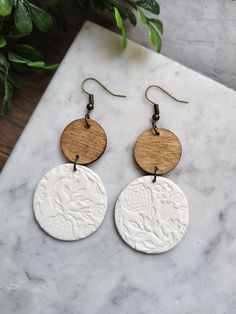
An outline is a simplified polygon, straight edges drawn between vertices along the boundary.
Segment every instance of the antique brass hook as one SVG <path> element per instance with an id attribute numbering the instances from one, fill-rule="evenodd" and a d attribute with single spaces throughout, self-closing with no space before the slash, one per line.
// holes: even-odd
<path id="1" fill-rule="evenodd" d="M 151 88 L 156 87 L 154 88 L 159 88 L 160 90 L 166 94 L 171 98 L 178 102 L 183 103 L 188 103 L 188 101 L 186 101 L 180 100 L 175 97 L 168 92 L 158 85 L 151 85 L 146 89 L 145 93 L 145 97 L 148 101 L 154 105 L 156 104 L 156 103 L 149 99 L 148 96 L 148 92 Z"/>
<path id="2" fill-rule="evenodd" d="M 88 78 L 87 78 L 82 82 L 81 87 L 82 91 L 86 93 L 89 97 L 89 103 L 87 105 L 88 112 L 86 113 L 85 118 L 85 125 L 88 129 L 90 126 L 89 122 L 90 116 L 90 111 L 94 109 L 94 95 L 85 90 L 84 86 L 85 84 L 88 80 L 92 80 L 99 84 L 100 86 L 110 94 L 113 96 L 118 97 L 125 97 L 127 96 L 123 95 L 116 94 L 112 92 L 106 87 L 96 79 L 92 77 Z"/>
<path id="3" fill-rule="evenodd" d="M 128 96 L 116 94 L 112 92 L 106 87 L 96 79 L 91 77 L 89 78 L 87 78 L 82 82 L 81 87 L 82 91 L 86 93 L 86 94 L 89 95 L 89 96 L 93 94 L 91 94 L 84 89 L 84 87 L 85 83 L 89 80 L 92 80 L 96 82 L 102 87 L 109 93 L 113 96 L 118 97 L 126 97 Z"/>
<path id="4" fill-rule="evenodd" d="M 146 89 L 145 94 L 145 96 L 146 100 L 150 102 L 150 103 L 154 105 L 154 113 L 152 117 L 152 122 L 153 130 L 155 131 L 156 135 L 159 135 L 157 124 L 156 124 L 157 122 L 160 118 L 159 104 L 151 100 L 148 96 L 148 91 L 152 88 L 154 87 L 159 89 L 171 98 L 175 100 L 177 102 L 184 103 L 188 103 L 188 101 L 180 100 L 175 97 L 158 85 L 151 85 Z"/>

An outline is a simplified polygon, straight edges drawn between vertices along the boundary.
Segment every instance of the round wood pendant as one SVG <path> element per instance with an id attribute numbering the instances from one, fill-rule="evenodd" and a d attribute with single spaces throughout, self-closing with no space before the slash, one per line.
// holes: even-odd
<path id="1" fill-rule="evenodd" d="M 142 133 L 138 138 L 135 144 L 134 149 L 134 156 L 136 161 L 141 168 L 147 172 L 152 174 L 155 173 L 155 169 L 157 169 L 157 175 L 166 173 L 175 168 L 179 161 L 182 153 L 181 143 L 175 134 L 168 130 L 162 128 L 158 128 L 159 135 L 158 136 L 152 128 Z"/>
<path id="2" fill-rule="evenodd" d="M 82 164 L 82 165 L 91 163 L 99 158 L 103 153 L 106 147 L 107 141 L 106 135 L 104 129 L 95 121 L 90 119 L 89 121 L 90 127 L 87 129 L 85 119 L 79 119 L 70 123 L 64 130 L 61 137 L 61 148 L 64 154 L 71 162 L 75 161 L 77 155 L 79 156 L 78 160 L 78 164 Z"/>

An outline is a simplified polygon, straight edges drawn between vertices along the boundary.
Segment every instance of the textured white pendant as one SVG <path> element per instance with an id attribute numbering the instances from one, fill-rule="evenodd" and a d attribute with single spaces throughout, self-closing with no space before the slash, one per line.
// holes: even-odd
<path id="1" fill-rule="evenodd" d="M 43 177 L 39 183 L 35 192 L 33 204 L 36 219 L 43 230 L 53 237 L 62 240 L 72 241 L 81 239 L 89 235 L 95 231 L 103 221 L 107 208 L 107 198 L 104 186 L 98 175 L 93 171 L 86 167 L 77 165 L 77 171 L 73 171 L 73 164 L 63 164 L 52 169 Z"/>
<path id="2" fill-rule="evenodd" d="M 186 231 L 189 223 L 189 213 L 188 204 L 184 194 L 180 188 L 174 183 L 168 179 L 161 177 L 157 177 L 155 183 L 153 183 L 153 176 L 144 176 L 135 180 L 127 186 L 121 193 L 117 201 L 115 209 L 115 222 L 119 233 L 125 242 L 133 248 L 144 253 L 161 253 L 170 250 L 180 242 Z"/>

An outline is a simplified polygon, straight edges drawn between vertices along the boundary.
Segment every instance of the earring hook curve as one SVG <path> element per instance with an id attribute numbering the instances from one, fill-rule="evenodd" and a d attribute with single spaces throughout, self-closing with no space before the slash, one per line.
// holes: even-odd
<path id="1" fill-rule="evenodd" d="M 180 100 L 175 97 L 168 92 L 160 86 L 158 85 L 151 85 L 146 89 L 145 94 L 145 96 L 146 100 L 150 102 L 150 103 L 154 105 L 154 113 L 152 117 L 152 126 L 154 131 L 156 135 L 158 135 L 160 134 L 158 130 L 157 123 L 157 122 L 160 118 L 160 114 L 159 107 L 158 103 L 155 102 L 151 100 L 148 96 L 148 91 L 152 88 L 154 87 L 159 89 L 171 98 L 178 102 L 183 103 L 188 103 L 188 101 Z"/>
<path id="2" fill-rule="evenodd" d="M 92 80 L 99 84 L 100 86 L 110 94 L 113 96 L 118 97 L 127 97 L 126 95 L 122 95 L 116 94 L 112 92 L 100 82 L 96 79 L 92 77 L 88 77 L 90 78 L 86 78 L 81 84 L 81 87 L 82 91 L 86 93 L 89 96 L 93 94 L 91 94 L 87 91 L 85 90 L 84 86 L 87 81 Z"/>
<path id="3" fill-rule="evenodd" d="M 90 77 L 85 79 L 84 79 L 82 83 L 81 82 L 81 87 L 82 91 L 88 95 L 89 97 L 89 102 L 87 105 L 88 112 L 87 113 L 85 116 L 85 126 L 86 128 L 90 128 L 90 124 L 89 121 L 90 117 L 90 113 L 94 108 L 94 95 L 89 93 L 87 90 L 85 90 L 84 86 L 87 81 L 92 80 L 99 84 L 100 86 L 110 94 L 113 96 L 118 97 L 128 97 L 125 95 L 116 94 L 110 91 L 109 89 L 96 79 L 92 77 Z"/>
<path id="4" fill-rule="evenodd" d="M 184 103 L 188 103 L 188 101 L 180 100 L 175 97 L 168 92 L 160 86 L 158 85 L 151 85 L 146 89 L 145 94 L 145 96 L 146 100 L 153 104 L 153 105 L 157 105 L 158 104 L 148 98 L 148 91 L 152 88 L 154 87 L 159 89 L 171 98 L 175 100 L 177 102 Z"/>

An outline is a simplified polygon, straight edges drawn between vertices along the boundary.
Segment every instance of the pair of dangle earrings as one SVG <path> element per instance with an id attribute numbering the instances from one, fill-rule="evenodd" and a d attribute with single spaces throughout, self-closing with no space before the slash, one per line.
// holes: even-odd
<path id="1" fill-rule="evenodd" d="M 142 133 L 138 138 L 134 147 L 134 157 L 139 166 L 150 175 L 141 177 L 133 181 L 123 190 L 118 198 L 115 208 L 115 221 L 118 232 L 124 241 L 133 248 L 144 253 L 161 253 L 171 249 L 180 242 L 187 229 L 189 220 L 188 205 L 184 194 L 176 184 L 160 175 L 169 172 L 178 164 L 182 152 L 181 145 L 177 137 L 171 132 L 156 125 L 159 118 L 159 106 L 148 98 L 148 90 L 154 87 L 160 89 L 175 100 L 181 102 L 157 85 L 148 86 L 145 94 L 146 99 L 154 105 L 154 113 L 152 117 L 152 128 Z M 64 130 L 61 136 L 61 148 L 64 154 L 71 163 L 62 164 L 49 171 L 40 181 L 35 192 L 33 204 L 35 217 L 42 229 L 51 236 L 60 240 L 69 241 L 78 240 L 86 237 L 95 231 L 101 225 L 107 210 L 107 195 L 102 181 L 94 171 L 84 166 L 97 160 L 105 151 L 107 140 L 105 132 L 101 125 L 90 118 L 90 114 L 94 107 L 94 95 L 87 92 L 84 87 L 85 83 L 89 80 L 93 80 L 99 84 L 112 95 L 118 97 L 127 97 L 112 93 L 102 84 L 94 78 L 86 78 L 82 84 L 82 91 L 88 94 L 89 100 L 85 117 L 71 122 Z"/>

